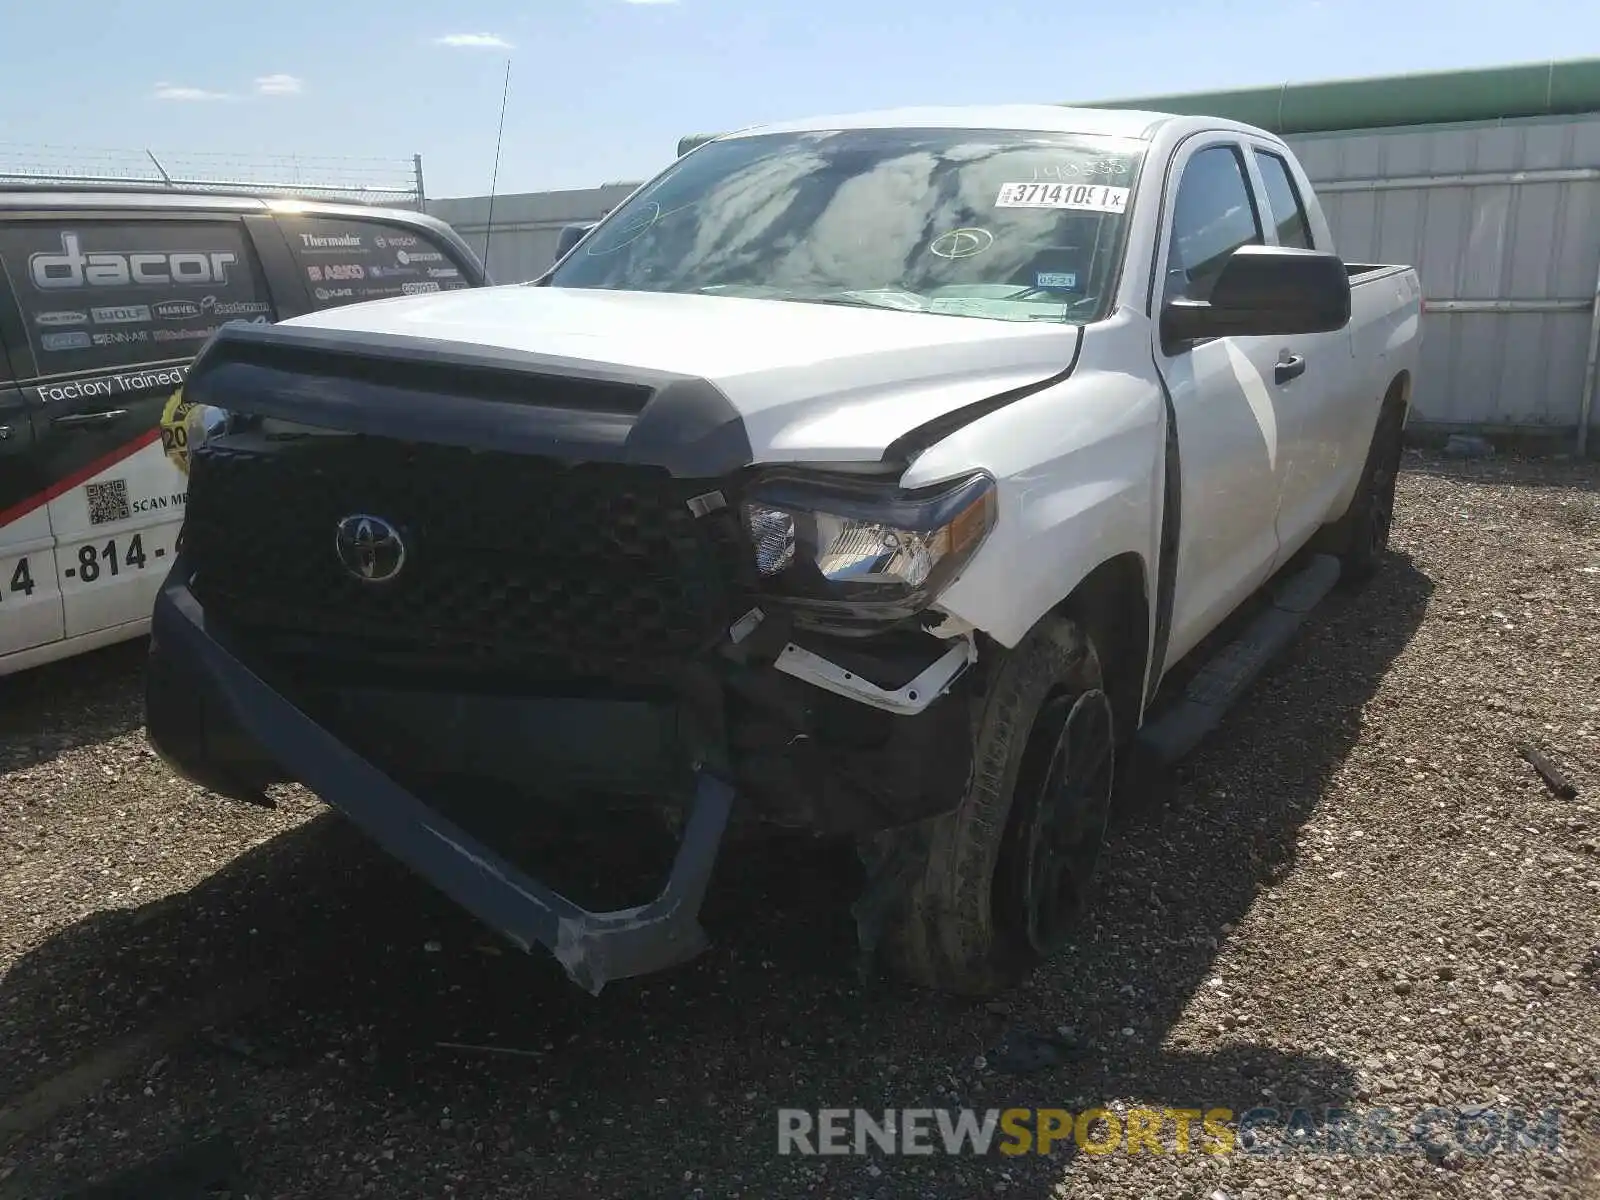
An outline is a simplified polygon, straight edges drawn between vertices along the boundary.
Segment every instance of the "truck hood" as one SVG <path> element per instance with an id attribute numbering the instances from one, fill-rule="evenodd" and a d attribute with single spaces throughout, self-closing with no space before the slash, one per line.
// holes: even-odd
<path id="1" fill-rule="evenodd" d="M 278 327 L 442 342 L 577 365 L 615 378 L 677 376 L 704 381 L 717 390 L 742 422 L 752 462 L 877 460 L 892 442 L 927 422 L 1014 389 L 1039 383 L 1069 368 L 1080 336 L 1076 326 L 775 300 L 512 285 L 389 299 L 330 309 L 285 321 Z"/>

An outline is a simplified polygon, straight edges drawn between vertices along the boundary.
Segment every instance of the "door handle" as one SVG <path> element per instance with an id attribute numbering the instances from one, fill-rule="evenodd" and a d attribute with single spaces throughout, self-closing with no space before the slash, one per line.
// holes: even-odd
<path id="1" fill-rule="evenodd" d="M 53 418 L 52 424 L 64 428 L 84 428 L 97 427 L 113 423 L 130 414 L 125 408 L 97 412 L 69 414 Z"/>
<path id="2" fill-rule="evenodd" d="M 1282 385 L 1305 373 L 1306 363 L 1304 356 L 1300 355 L 1289 355 L 1275 364 L 1274 375 L 1275 383 Z"/>

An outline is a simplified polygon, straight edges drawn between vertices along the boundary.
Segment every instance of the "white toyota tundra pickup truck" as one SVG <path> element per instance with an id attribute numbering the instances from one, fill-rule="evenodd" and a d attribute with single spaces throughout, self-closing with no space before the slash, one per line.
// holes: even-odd
<path id="1" fill-rule="evenodd" d="M 1281 139 L 1236 122 L 1138 112 L 1020 106 L 905 110 L 753 128 L 696 147 L 636 191 L 534 283 L 374 301 L 216 333 L 188 375 L 190 490 L 180 552 L 155 606 L 147 698 L 149 739 L 174 770 L 224 796 L 263 803 L 271 783 L 298 780 L 516 945 L 544 945 L 585 989 L 678 963 L 706 944 L 698 910 L 726 832 L 747 820 L 854 837 L 865 869 L 855 913 L 865 961 L 926 985 L 981 995 L 1009 985 L 1061 944 L 1085 905 L 1113 797 L 1114 764 L 1182 754 L 1338 579 L 1361 580 L 1382 563 L 1417 356 L 1422 291 L 1410 267 L 1344 263 L 1307 177 Z M 593 912 L 531 865 L 503 831 L 541 829 L 575 806 L 623 824 L 666 815 L 679 843 L 654 901 Z M 1203 640 L 1223 650 L 1158 686 Z"/>

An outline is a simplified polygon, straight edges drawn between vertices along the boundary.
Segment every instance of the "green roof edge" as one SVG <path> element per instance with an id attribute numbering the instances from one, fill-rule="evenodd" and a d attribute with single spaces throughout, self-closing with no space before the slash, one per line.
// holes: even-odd
<path id="1" fill-rule="evenodd" d="M 1083 102 L 1067 106 L 1106 109 L 1137 109 L 1189 115 L 1205 115 L 1241 121 L 1282 135 L 1523 118 L 1600 112 L 1600 57 L 1462 70 L 1440 71 L 1262 87 Z"/>
<path id="2" fill-rule="evenodd" d="M 1271 86 L 1073 103 L 1062 106 L 1104 109 L 1133 109 L 1238 120 L 1283 135 L 1565 115 L 1600 112 L 1600 57 L 1462 70 L 1438 71 Z M 712 133 L 687 135 L 678 142 L 679 156 L 719 135 Z"/>

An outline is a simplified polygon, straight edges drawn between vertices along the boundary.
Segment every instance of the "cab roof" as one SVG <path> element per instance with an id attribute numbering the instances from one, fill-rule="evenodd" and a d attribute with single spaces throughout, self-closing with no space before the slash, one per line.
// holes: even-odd
<path id="1" fill-rule="evenodd" d="M 1071 133 L 1149 140 L 1160 126 L 1172 119 L 1171 114 L 1127 109 L 1109 110 L 1065 107 L 1045 104 L 907 107 L 773 123 L 719 135 L 719 139 L 775 133 L 823 131 L 846 129 L 927 128 L 980 129 L 1004 129 L 1034 132 Z"/>

